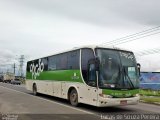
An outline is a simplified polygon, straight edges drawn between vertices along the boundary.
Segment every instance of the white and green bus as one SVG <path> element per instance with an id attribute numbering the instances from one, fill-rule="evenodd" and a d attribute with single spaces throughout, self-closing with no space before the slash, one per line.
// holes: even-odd
<path id="1" fill-rule="evenodd" d="M 72 105 L 76 106 L 80 103 L 88 104 L 99 107 L 113 106 L 124 105 L 133 105 L 139 103 L 139 70 L 137 66 L 136 60 L 133 52 L 115 48 L 109 48 L 94 46 L 83 47 L 74 49 L 60 53 L 48 56 L 33 60 L 27 62 L 26 85 L 27 89 L 33 91 L 33 94 L 36 95 L 39 93 L 45 94 L 65 99 L 69 100 Z"/>

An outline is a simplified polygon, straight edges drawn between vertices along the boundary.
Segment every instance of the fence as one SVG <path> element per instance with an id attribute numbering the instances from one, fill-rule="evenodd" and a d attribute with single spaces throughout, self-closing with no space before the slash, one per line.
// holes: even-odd
<path id="1" fill-rule="evenodd" d="M 140 88 L 145 89 L 160 90 L 160 72 L 141 72 L 140 81 Z"/>

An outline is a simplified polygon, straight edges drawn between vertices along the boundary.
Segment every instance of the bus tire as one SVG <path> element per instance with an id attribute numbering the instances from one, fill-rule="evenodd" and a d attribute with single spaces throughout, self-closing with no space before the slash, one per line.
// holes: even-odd
<path id="1" fill-rule="evenodd" d="M 78 106 L 78 94 L 76 90 L 77 89 L 72 89 L 70 93 L 69 94 L 69 100 L 71 104 L 71 105 L 76 106 Z"/>
<path id="2" fill-rule="evenodd" d="M 37 94 L 37 87 L 35 83 L 33 85 L 33 95 L 37 96 L 38 92 Z"/>

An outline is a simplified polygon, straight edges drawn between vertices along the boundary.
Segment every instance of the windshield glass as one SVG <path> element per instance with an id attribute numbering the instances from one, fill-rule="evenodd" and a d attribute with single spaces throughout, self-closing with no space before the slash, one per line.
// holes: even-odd
<path id="1" fill-rule="evenodd" d="M 115 50 L 103 49 L 96 49 L 96 53 L 100 61 L 99 78 L 99 87 L 102 88 L 119 89 L 135 89 L 139 87 L 138 73 L 136 65 L 136 61 L 134 56 L 133 53 L 129 52 Z"/>

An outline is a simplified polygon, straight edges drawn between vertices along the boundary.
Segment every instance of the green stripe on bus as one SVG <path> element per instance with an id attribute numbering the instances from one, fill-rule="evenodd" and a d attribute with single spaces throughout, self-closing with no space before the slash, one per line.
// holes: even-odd
<path id="1" fill-rule="evenodd" d="M 26 77 L 26 79 L 39 80 L 49 80 L 64 81 L 79 82 L 81 82 L 82 84 L 83 81 L 81 77 L 80 70 L 58 70 L 54 71 L 44 71 L 41 73 L 40 74 L 40 75 L 35 78 L 37 79 L 32 78 L 32 74 L 31 72 L 27 72 Z"/>
<path id="2" fill-rule="evenodd" d="M 134 96 L 134 95 L 139 93 L 139 89 L 129 90 L 113 90 L 107 89 L 103 89 L 102 92 L 103 94 L 110 95 L 112 96 L 121 98 L 122 97 L 129 97 Z"/>

